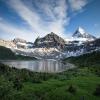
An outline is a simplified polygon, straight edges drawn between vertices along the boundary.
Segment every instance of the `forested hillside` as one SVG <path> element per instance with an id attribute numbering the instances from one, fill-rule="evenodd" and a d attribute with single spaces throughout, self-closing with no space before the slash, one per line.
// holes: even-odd
<path id="1" fill-rule="evenodd" d="M 1 46 L 0 47 L 0 60 L 33 60 L 37 58 L 25 56 L 19 55 L 15 55 L 15 53 L 14 53 L 8 48 Z"/>

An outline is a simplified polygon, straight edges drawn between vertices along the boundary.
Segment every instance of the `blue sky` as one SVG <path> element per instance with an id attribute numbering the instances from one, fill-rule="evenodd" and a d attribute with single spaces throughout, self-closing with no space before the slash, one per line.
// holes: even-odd
<path id="1" fill-rule="evenodd" d="M 83 27 L 86 31 L 87 32 L 97 37 L 100 37 L 100 15 L 99 11 L 100 7 L 100 0 L 0 0 L 0 38 L 9 40 L 14 38 L 17 37 L 24 39 L 28 40 L 26 41 L 31 41 L 33 42 L 38 36 L 42 37 L 51 32 L 53 32 L 63 37 L 63 38 L 67 38 L 71 37 L 71 36 L 78 27 L 79 26 Z"/>

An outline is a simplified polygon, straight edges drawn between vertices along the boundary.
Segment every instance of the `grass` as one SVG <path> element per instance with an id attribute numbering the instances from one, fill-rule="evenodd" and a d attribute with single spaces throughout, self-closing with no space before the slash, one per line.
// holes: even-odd
<path id="1" fill-rule="evenodd" d="M 60 73 L 54 74 L 43 73 L 39 73 L 31 72 L 27 70 L 20 70 L 13 68 L 13 69 L 7 66 L 3 65 L 1 65 L 0 68 L 0 80 L 2 83 L 2 77 L 3 75 L 3 80 L 5 80 L 2 85 L 1 83 L 0 86 L 1 87 L 3 86 L 2 90 L 5 91 L 6 99 L 3 98 L 5 97 L 2 97 L 3 99 L 0 100 L 5 100 L 8 98 L 10 98 L 7 100 L 100 100 L 100 96 L 97 96 L 93 95 L 94 92 L 98 84 L 100 84 L 100 77 L 88 68 L 87 67 L 79 68 L 74 69 Z M 74 94 L 68 91 L 68 88 L 72 85 L 76 89 Z M 17 84 L 23 86 L 18 89 L 13 87 L 16 79 L 17 76 Z M 6 90 L 8 90 L 8 89 L 12 90 L 8 93 Z M 2 93 L 1 88 L 0 89 L 1 93 L 0 94 Z M 64 77 L 66 78 L 61 78 Z M 6 85 L 6 87 L 4 86 Z M 2 66 L 4 67 L 1 67 Z M 5 82 L 5 85 L 4 84 Z"/>
<path id="2" fill-rule="evenodd" d="M 95 76 L 93 77 L 89 76 L 91 77 L 86 77 L 80 76 L 82 77 L 75 77 L 69 80 L 59 81 L 61 80 L 52 80 L 44 81 L 43 83 L 36 85 L 38 84 L 34 84 L 34 85 L 31 83 L 24 83 L 24 90 L 23 88 L 22 93 L 26 94 L 27 96 L 26 92 L 28 92 L 28 94 L 33 93 L 34 95 L 34 92 L 36 96 L 37 94 L 37 99 L 40 95 L 40 98 L 43 98 L 43 100 L 67 100 L 65 99 L 72 100 L 80 100 L 80 98 L 85 98 L 87 100 L 99 100 L 100 98 L 93 95 L 93 91 L 94 91 L 96 86 L 100 83 L 100 78 Z M 66 90 L 68 89 L 68 88 L 71 84 L 75 86 L 77 89 L 76 95 L 75 93 L 74 95 Z"/>
<path id="3" fill-rule="evenodd" d="M 100 51 L 93 51 L 95 52 L 85 54 L 80 56 L 74 57 L 70 57 L 62 60 L 65 62 L 67 61 L 70 62 L 74 63 L 76 66 L 83 67 L 89 67 L 87 66 L 94 67 L 92 66 L 96 67 L 100 67 Z"/>
<path id="4" fill-rule="evenodd" d="M 67 59 L 63 60 L 65 64 L 68 61 L 73 63 L 79 67 L 72 69 L 71 69 L 67 71 L 59 73 L 38 73 L 29 71 L 25 69 L 21 69 L 11 68 L 10 67 L 6 65 L 0 64 L 0 99 L 3 100 L 100 100 L 100 93 L 98 96 L 94 95 L 94 93 L 98 85 L 100 85 L 100 64 L 99 60 L 100 54 L 99 52 L 95 52 L 95 53 L 88 54 L 77 57 L 76 58 L 74 57 Z M 89 62 L 87 63 L 85 62 L 86 58 Z M 93 59 L 94 62 L 91 62 L 91 59 Z M 96 60 L 94 59 L 97 58 Z"/>

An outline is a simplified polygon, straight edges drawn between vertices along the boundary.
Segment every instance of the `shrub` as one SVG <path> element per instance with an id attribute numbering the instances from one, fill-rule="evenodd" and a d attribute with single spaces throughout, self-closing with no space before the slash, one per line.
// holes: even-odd
<path id="1" fill-rule="evenodd" d="M 77 90 L 75 86 L 71 85 L 70 85 L 68 89 L 68 93 L 69 92 L 73 94 L 75 94 Z"/>
<path id="2" fill-rule="evenodd" d="M 93 94 L 96 96 L 100 96 L 100 84 L 98 85 L 97 86 Z"/>
<path id="3" fill-rule="evenodd" d="M 22 89 L 23 85 L 21 80 L 19 79 L 21 78 L 16 78 L 13 83 L 15 85 L 13 87 L 17 89 L 18 90 Z"/>
<path id="4" fill-rule="evenodd" d="M 12 82 L 7 81 L 3 76 L 0 76 L 0 100 L 11 100 L 11 97 L 13 93 L 13 89 L 12 86 L 13 86 Z"/>

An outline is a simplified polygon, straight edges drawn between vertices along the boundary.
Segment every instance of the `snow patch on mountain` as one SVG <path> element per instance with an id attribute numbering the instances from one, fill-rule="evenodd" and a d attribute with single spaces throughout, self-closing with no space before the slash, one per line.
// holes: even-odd
<path id="1" fill-rule="evenodd" d="M 87 40 L 88 41 L 94 40 L 95 38 L 95 37 L 86 32 L 82 27 L 78 27 L 78 28 L 72 36 L 74 38 L 81 38 L 82 39 L 83 38 Z"/>
<path id="2" fill-rule="evenodd" d="M 35 56 L 33 57 L 44 58 L 55 58 L 55 56 L 59 55 L 61 52 L 56 48 L 33 48 L 29 49 L 17 48 L 18 49 L 13 49 L 13 52 L 17 53 L 16 54 L 28 56 L 33 56 L 31 57 Z"/>
<path id="3" fill-rule="evenodd" d="M 14 44 L 12 41 L 8 41 L 1 39 L 0 40 L 0 46 L 3 46 L 9 48 L 16 48 L 15 42 Z"/>
<path id="4" fill-rule="evenodd" d="M 100 50 L 100 39 L 96 39 L 95 37 L 91 35 L 86 32 L 85 31 L 83 28 L 79 27 L 75 32 L 71 38 L 70 39 L 66 39 L 66 42 L 65 40 L 54 33 L 52 31 L 51 33 L 46 35 L 46 36 L 41 38 L 37 38 L 34 43 L 28 42 L 25 40 L 18 38 L 17 38 L 12 41 L 10 41 L 0 40 L 0 46 L 4 46 L 11 49 L 13 52 L 19 55 L 29 56 L 38 58 L 49 59 L 59 59 L 68 57 L 72 56 L 76 56 L 81 55 L 86 53 L 91 52 L 95 50 Z"/>
<path id="5" fill-rule="evenodd" d="M 93 36 L 86 32 L 82 27 L 78 27 L 76 31 L 74 33 L 71 38 L 67 39 L 66 40 L 66 44 L 72 44 L 70 43 L 80 45 L 87 42 L 92 41 L 93 41 L 97 38 Z"/>

